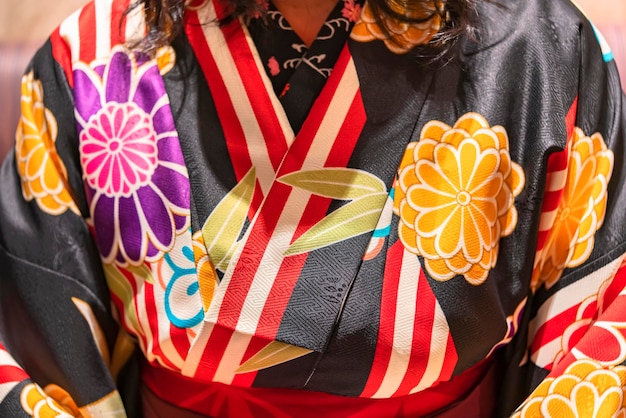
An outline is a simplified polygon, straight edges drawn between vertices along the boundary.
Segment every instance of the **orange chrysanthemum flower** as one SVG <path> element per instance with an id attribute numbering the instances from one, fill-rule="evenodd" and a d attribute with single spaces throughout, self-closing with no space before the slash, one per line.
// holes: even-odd
<path id="1" fill-rule="evenodd" d="M 71 407 L 67 406 L 63 406 L 50 396 L 43 391 L 37 384 L 29 383 L 22 389 L 20 398 L 22 407 L 26 413 L 35 418 L 72 418 L 78 416 L 82 416 L 71 400 Z M 68 393 L 54 385 L 51 395 L 58 395 L 62 393 L 64 397 Z"/>
<path id="2" fill-rule="evenodd" d="M 397 213 L 400 217 L 399 236 L 405 247 L 410 251 L 424 257 L 426 269 L 434 279 L 444 281 L 461 274 L 469 283 L 477 285 L 483 283 L 497 259 L 500 237 L 511 235 L 517 223 L 517 212 L 514 206 L 514 197 L 520 193 L 524 184 L 524 175 L 520 166 L 510 160 L 507 132 L 500 126 L 491 127 L 483 117 L 475 113 L 468 113 L 460 118 L 453 127 L 437 121 L 427 123 L 421 133 L 420 140 L 408 146 L 400 166 L 394 204 Z"/>
<path id="3" fill-rule="evenodd" d="M 422 23 L 411 23 L 401 22 L 389 17 L 376 17 L 367 2 L 362 9 L 360 19 L 355 25 L 351 33 L 351 38 L 360 42 L 367 42 L 375 40 L 382 40 L 389 50 L 397 54 L 404 54 L 416 46 L 427 44 L 441 28 L 442 22 L 440 12 L 446 3 L 442 1 L 434 1 L 426 4 L 420 11 L 394 10 L 397 12 L 418 20 L 423 17 Z"/>
<path id="4" fill-rule="evenodd" d="M 15 152 L 18 172 L 21 178 L 23 195 L 27 201 L 35 200 L 42 211 L 55 215 L 60 215 L 68 209 L 78 214 L 78 209 L 69 193 L 66 181 L 67 176 L 66 169 L 56 150 L 55 145 L 58 129 L 56 120 L 52 114 L 43 104 L 43 88 L 40 81 L 35 79 L 32 72 L 22 78 L 21 101 L 21 117 L 16 134 Z"/>
<path id="5" fill-rule="evenodd" d="M 540 384 L 520 408 L 515 413 L 511 418 L 560 417 L 626 417 L 624 389 L 626 382 L 626 367 L 622 366 L 611 368 L 605 368 L 591 360 L 586 359 L 577 361 L 568 367 L 564 374 L 555 378 L 547 378 Z"/>
<path id="6" fill-rule="evenodd" d="M 613 152 L 607 148 L 603 138 L 598 132 L 589 137 L 579 128 L 575 128 L 571 141 L 571 151 L 569 156 L 567 178 L 560 203 L 551 229 L 545 245 L 536 262 L 531 287 L 536 288 L 544 283 L 548 288 L 559 280 L 564 269 L 581 265 L 588 259 L 594 246 L 594 236 L 604 221 L 607 197 L 607 187 L 613 168 Z"/>

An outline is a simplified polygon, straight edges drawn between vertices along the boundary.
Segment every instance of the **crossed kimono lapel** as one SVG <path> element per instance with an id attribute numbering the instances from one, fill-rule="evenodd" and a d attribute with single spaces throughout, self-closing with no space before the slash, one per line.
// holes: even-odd
<path id="1" fill-rule="evenodd" d="M 366 116 L 354 61 L 346 43 L 330 76 L 296 136 L 276 95 L 245 26 L 236 20 L 223 27 L 213 24 L 223 11 L 218 1 L 190 10 L 186 27 L 189 39 L 210 87 L 222 125 L 228 149 L 240 187 L 234 200 L 249 202 L 242 206 L 246 216 L 241 236 L 228 260 L 223 277 L 205 314 L 204 326 L 191 349 L 183 373 L 231 384 L 243 362 L 272 342 L 295 347 L 295 357 L 315 351 L 321 353 L 328 342 L 340 313 L 351 282 L 357 273 L 372 232 L 376 227 L 393 179 L 393 173 L 383 180 L 363 170 L 348 167 L 366 122 Z M 325 251 L 326 260 L 310 259 L 310 253 L 350 241 L 350 260 L 335 251 Z M 341 288 L 341 293 L 328 297 L 328 290 L 316 285 L 319 275 Z M 332 265 L 332 271 L 319 270 L 319 261 Z M 407 143 L 407 137 L 400 141 L 402 147 Z"/>

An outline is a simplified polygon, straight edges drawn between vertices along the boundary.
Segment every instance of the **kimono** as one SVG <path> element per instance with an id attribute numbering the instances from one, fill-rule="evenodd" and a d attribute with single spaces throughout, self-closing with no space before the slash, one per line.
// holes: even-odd
<path id="1" fill-rule="evenodd" d="M 95 0 L 65 19 L 36 55 L 24 75 L 15 149 L 0 171 L 0 417 L 497 417 L 626 416 L 626 178 L 623 94 L 610 49 L 581 12 L 568 0 L 507 0 L 478 6 L 478 36 L 461 40 L 450 59 L 436 60 L 416 53 L 437 34 L 446 13 L 432 13 L 446 4 L 436 1 L 422 23 L 402 24 L 387 18 L 385 32 L 366 2 L 340 0 L 309 49 L 302 43 L 281 14 L 270 4 L 265 18 L 216 24 L 228 12 L 220 1 L 198 0 L 186 4 L 183 33 L 150 56 L 139 47 L 146 26 L 140 8 L 129 9 L 129 0 Z"/>

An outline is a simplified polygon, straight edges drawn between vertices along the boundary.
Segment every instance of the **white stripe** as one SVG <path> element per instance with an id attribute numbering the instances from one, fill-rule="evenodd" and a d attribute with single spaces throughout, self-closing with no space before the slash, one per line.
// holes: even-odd
<path id="1" fill-rule="evenodd" d="M 414 328 L 415 324 L 416 303 L 418 288 L 418 283 L 420 279 L 420 265 L 418 257 L 404 249 L 397 293 L 396 306 L 396 314 L 394 328 L 393 347 L 390 360 L 383 380 L 373 398 L 389 398 L 396 392 L 406 375 L 411 357 L 413 339 L 415 332 Z"/>
<path id="2" fill-rule="evenodd" d="M 234 332 L 231 336 L 229 343 L 225 350 L 227 361 L 221 361 L 215 373 L 214 381 L 217 382 L 227 384 L 231 384 L 235 376 L 235 371 L 242 363 L 243 358 L 248 348 L 252 336 L 250 335 Z"/>
<path id="3" fill-rule="evenodd" d="M 20 368 L 22 368 L 6 350 L 4 350 L 0 349 L 0 366 L 14 366 Z"/>
<path id="4" fill-rule="evenodd" d="M 269 244 L 262 258 L 244 303 L 235 329 L 244 334 L 255 334 L 265 304 L 283 260 L 283 255 L 289 247 L 303 211 L 311 194 L 303 189 L 293 188 L 281 213 L 277 226 L 269 240 Z M 301 169 L 308 170 L 323 168 L 352 103 L 348 98 L 354 98 L 359 87 L 354 64 L 351 59 L 338 87 L 334 97 L 318 130 Z M 223 279 L 214 294 L 214 298 L 205 316 L 205 322 L 216 323 L 222 303 L 230 285 L 233 273 L 239 261 L 240 255 L 261 212 L 262 207 L 257 213 L 231 260 Z M 193 375 L 197 367 L 198 358 L 207 341 L 208 336 L 194 344 L 192 357 L 188 358 L 184 374 Z M 232 373 L 239 364 L 240 359 L 229 356 L 223 356 L 218 367 L 221 371 L 220 379 L 227 381 L 234 376 L 227 377 L 226 372 Z"/>
<path id="5" fill-rule="evenodd" d="M 557 214 L 558 210 L 559 209 L 555 209 L 555 210 L 549 212 L 545 212 L 541 214 L 540 220 L 539 231 L 545 231 L 551 229 L 554 224 L 555 218 Z"/>
<path id="6" fill-rule="evenodd" d="M 449 327 L 443 311 L 437 301 L 435 307 L 435 315 L 431 338 L 431 346 L 429 352 L 429 358 L 426 370 L 420 382 L 410 393 L 414 393 L 431 387 L 437 380 L 440 376 L 445 359 L 449 333 Z"/>
<path id="7" fill-rule="evenodd" d="M 8 394 L 20 383 L 18 382 L 10 382 L 6 383 L 0 384 L 0 404 L 5 399 Z"/>
<path id="8" fill-rule="evenodd" d="M 77 61 L 79 58 L 80 41 L 79 18 L 83 8 L 77 10 L 64 20 L 59 27 L 60 36 L 63 38 L 70 48 L 71 60 L 73 62 Z"/>
<path id="9" fill-rule="evenodd" d="M 588 297 L 596 295 L 600 286 L 605 280 L 613 278 L 620 266 L 624 255 L 622 255 L 612 262 L 593 272 L 587 276 L 558 291 L 558 292 L 543 303 L 536 316 L 530 323 L 530 336 L 529 341 L 533 341 L 537 331 L 542 325 L 567 310 L 582 303 Z"/>
<path id="10" fill-rule="evenodd" d="M 125 39 L 127 43 L 132 44 L 141 40 L 145 33 L 145 21 L 144 16 L 143 7 L 135 7 L 126 15 L 125 30 Z"/>
<path id="11" fill-rule="evenodd" d="M 544 368 L 553 363 L 559 351 L 563 350 L 561 344 L 562 343 L 561 338 L 557 338 L 542 346 L 540 349 L 531 355 L 531 361 L 539 367 Z"/>
<path id="12" fill-rule="evenodd" d="M 203 31 L 205 39 L 224 82 L 245 137 L 252 164 L 256 169 L 257 178 L 264 195 L 268 192 L 275 177 L 275 173 L 271 162 L 265 140 L 242 80 L 236 65 L 221 29 L 216 23 L 203 24 Z M 198 11 L 199 22 L 214 22 L 216 16 L 214 7 L 212 2 L 209 7 L 204 7 Z M 292 129 L 288 123 L 280 123 L 288 145 L 292 143 L 294 136 Z M 279 119 L 287 119 L 284 111 L 277 100 L 273 100 L 274 111 Z M 264 69 L 257 56 L 255 56 L 258 70 L 262 77 L 267 77 Z M 270 85 L 268 92 L 270 97 L 275 95 Z"/>
<path id="13" fill-rule="evenodd" d="M 94 3 L 95 11 L 96 39 L 95 60 L 106 58 L 109 56 L 111 49 L 111 31 L 112 9 L 112 0 L 96 0 Z"/>
<path id="14" fill-rule="evenodd" d="M 181 371 L 182 376 L 194 377 L 197 369 L 202 358 L 205 353 L 205 349 L 215 324 L 205 321 L 203 321 L 197 335 L 190 348 Z"/>
<path id="15" fill-rule="evenodd" d="M 563 170 L 552 172 L 547 176 L 546 183 L 546 187 L 545 191 L 547 192 L 554 191 L 558 191 L 564 188 L 567 180 L 568 169 L 563 169 Z"/>
<path id="16" fill-rule="evenodd" d="M 272 106 L 285 137 L 287 147 L 290 147 L 295 137 L 289 121 L 282 105 L 279 99 L 274 92 L 272 83 L 265 69 L 265 65 L 261 60 L 259 53 L 249 32 L 247 26 L 242 25 L 248 45 L 260 74 L 265 88 L 272 103 Z"/>
<path id="17" fill-rule="evenodd" d="M 133 277 L 135 281 L 136 295 L 132 300 L 134 307 L 136 310 L 136 315 L 139 326 L 144 336 L 146 344 L 144 354 L 149 362 L 156 360 L 158 356 L 154 355 L 153 350 L 155 338 L 152 333 L 152 328 L 148 318 L 149 317 L 148 312 L 146 298 L 147 284 L 143 278 L 137 278 L 133 273 Z"/>
<path id="18" fill-rule="evenodd" d="M 311 194 L 303 189 L 293 188 L 288 198 L 256 273 L 249 292 L 249 297 L 245 300 L 237 327 L 242 332 L 254 333 L 266 301 L 283 260 L 283 255 L 289 247 L 303 212 Z M 326 161 L 334 144 L 338 133 L 346 119 L 350 107 L 359 87 L 354 65 L 351 59 L 332 101 L 320 126 L 302 166 L 301 170 L 304 171 L 323 168 Z"/>

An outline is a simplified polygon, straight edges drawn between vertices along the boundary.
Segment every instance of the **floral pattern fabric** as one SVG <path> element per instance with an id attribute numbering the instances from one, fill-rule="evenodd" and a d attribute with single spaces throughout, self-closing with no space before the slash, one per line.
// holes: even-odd
<path id="1" fill-rule="evenodd" d="M 419 142 L 410 145 L 400 166 L 397 192 L 395 200 L 396 209 L 401 219 L 400 238 L 407 249 L 424 257 L 426 269 L 436 280 L 447 280 L 462 274 L 468 282 L 477 285 L 484 282 L 497 260 L 500 237 L 511 235 L 517 223 L 517 211 L 513 204 L 515 196 L 519 195 L 524 185 L 524 173 L 518 164 L 510 160 L 507 132 L 500 126 L 490 127 L 482 116 L 470 113 L 463 116 L 451 127 L 436 121 L 430 122 L 423 128 Z"/>
<path id="2" fill-rule="evenodd" d="M 57 138 L 57 122 L 51 111 L 44 106 L 43 99 L 44 92 L 42 84 L 39 80 L 35 80 L 32 71 L 23 77 L 22 82 L 21 108 L 22 114 L 16 135 L 17 139 L 15 149 L 18 168 L 22 183 L 22 189 L 25 199 L 30 200 L 35 199 L 42 210 L 52 214 L 58 215 L 70 210 L 77 213 L 78 209 L 74 203 L 64 180 L 66 175 L 64 164 L 59 158 L 54 145 Z"/>
<path id="3" fill-rule="evenodd" d="M 605 216 L 607 197 L 607 189 L 613 169 L 614 154 L 607 147 L 601 134 L 597 133 L 587 137 L 580 128 L 576 127 L 571 139 L 571 148 L 568 167 L 567 179 L 562 200 L 556 214 L 556 218 L 546 245 L 538 261 L 534 275 L 533 288 L 543 283 L 548 287 L 552 287 L 561 276 L 564 269 L 579 266 L 588 259 L 594 247 L 594 237 L 596 232 L 602 225 Z"/>
<path id="4" fill-rule="evenodd" d="M 146 260 L 156 261 L 173 246 L 176 234 L 187 229 L 189 225 L 189 188 L 183 159 L 178 146 L 178 140 L 164 90 L 158 83 L 160 78 L 158 68 L 120 49 L 113 52 L 109 65 L 93 69 L 80 64 L 74 69 L 75 88 L 85 92 L 83 96 L 77 97 L 77 117 L 79 126 L 81 162 L 90 198 L 90 206 L 96 230 L 96 237 L 105 262 L 138 265 Z"/>
<path id="5" fill-rule="evenodd" d="M 140 416 L 137 386 L 182 414 L 228 416 L 270 413 L 305 417 L 462 415 L 480 406 L 460 401 L 466 394 L 487 392 L 489 416 L 625 416 L 626 308 L 626 219 L 621 206 L 625 174 L 622 101 L 613 64 L 596 40 L 592 26 L 566 0 L 507 2 L 504 9 L 480 3 L 479 17 L 487 29 L 477 44 L 459 43 L 463 66 L 454 61 L 439 69 L 422 64 L 412 48 L 428 43 L 446 22 L 447 3 L 436 1 L 419 10 L 393 9 L 423 21 L 409 26 L 374 14 L 367 2 L 340 0 L 311 47 L 303 46 L 271 3 L 257 2 L 274 26 L 263 28 L 260 19 L 199 26 L 197 17 L 224 4 L 207 0 L 188 6 L 184 33 L 151 56 L 129 49 L 116 31 L 124 2 L 96 0 L 61 25 L 34 60 L 23 79 L 20 119 L 15 150 L 0 175 L 0 417 Z M 129 27 L 144 28 L 141 13 L 125 15 Z M 498 378 L 494 389 L 482 376 L 493 367 Z M 560 28 L 556 39 L 548 21 Z"/>
<path id="6" fill-rule="evenodd" d="M 368 3 L 363 7 L 358 21 L 351 35 L 352 39 L 361 42 L 368 42 L 381 39 L 389 50 L 397 54 L 403 54 L 420 45 L 426 45 L 439 31 L 442 26 L 441 14 L 445 7 L 445 1 L 435 1 L 417 5 L 418 10 L 409 10 L 405 9 L 397 3 L 392 3 L 392 9 L 399 14 L 407 16 L 418 21 L 418 23 L 410 23 L 400 22 L 393 18 L 377 19 Z M 351 10 L 351 16 L 355 10 Z"/>
<path id="7" fill-rule="evenodd" d="M 514 414 L 511 418 L 542 417 L 550 418 L 563 417 L 626 417 L 626 367 L 622 366 L 607 368 L 589 360 L 582 360 L 573 364 L 560 376 L 544 380 L 521 409 Z"/>

